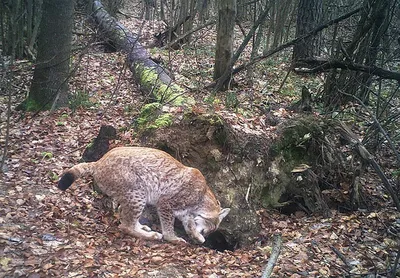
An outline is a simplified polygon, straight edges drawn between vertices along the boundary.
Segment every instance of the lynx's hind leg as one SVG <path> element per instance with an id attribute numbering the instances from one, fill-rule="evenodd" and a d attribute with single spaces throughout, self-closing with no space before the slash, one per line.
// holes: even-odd
<path id="1" fill-rule="evenodd" d="M 147 226 L 139 223 L 139 219 L 144 209 L 145 205 L 145 200 L 141 201 L 135 200 L 135 202 L 125 200 L 121 205 L 121 220 L 120 229 L 124 232 L 133 236 L 146 239 L 157 240 L 162 240 L 162 234 L 153 231 Z"/>

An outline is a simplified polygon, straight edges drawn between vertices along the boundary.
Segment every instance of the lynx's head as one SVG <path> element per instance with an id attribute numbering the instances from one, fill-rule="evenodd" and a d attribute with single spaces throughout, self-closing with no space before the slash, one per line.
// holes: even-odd
<path id="1" fill-rule="evenodd" d="M 220 211 L 217 215 L 213 215 L 199 214 L 199 215 L 195 217 L 196 228 L 197 232 L 198 232 L 205 237 L 206 236 L 218 229 L 219 226 L 224 217 L 229 213 L 230 209 L 229 208 L 225 208 L 220 210 Z"/>
<path id="2" fill-rule="evenodd" d="M 217 230 L 222 220 L 227 216 L 230 211 L 230 208 L 221 208 L 219 201 L 215 198 L 214 194 L 208 189 L 205 195 L 203 205 L 201 209 L 199 210 L 198 214 L 195 218 L 196 228 L 197 231 L 204 236 L 206 236 L 212 232 Z"/>

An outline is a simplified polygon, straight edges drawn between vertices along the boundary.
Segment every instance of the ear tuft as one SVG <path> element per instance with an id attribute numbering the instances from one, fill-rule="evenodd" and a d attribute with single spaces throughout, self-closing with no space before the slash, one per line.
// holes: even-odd
<path id="1" fill-rule="evenodd" d="M 66 172 L 61 178 L 58 183 L 58 188 L 64 191 L 69 188 L 72 184 L 74 182 L 75 178 L 73 174 L 69 172 Z"/>
<path id="2" fill-rule="evenodd" d="M 225 218 L 227 216 L 230 211 L 230 208 L 225 208 L 221 210 L 219 214 L 219 220 L 222 221 L 224 217 Z"/>

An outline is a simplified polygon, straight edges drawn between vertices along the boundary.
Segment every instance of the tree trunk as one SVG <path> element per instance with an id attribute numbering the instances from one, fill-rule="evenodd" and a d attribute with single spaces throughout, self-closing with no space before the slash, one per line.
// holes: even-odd
<path id="1" fill-rule="evenodd" d="M 296 37 L 300 37 L 303 35 L 308 33 L 316 27 L 320 20 L 320 17 L 322 13 L 322 0 L 300 0 L 298 6 L 297 22 L 296 31 Z M 312 36 L 302 40 L 294 46 L 293 51 L 293 60 L 296 61 L 300 59 L 304 59 L 313 57 L 319 55 L 319 43 L 318 36 Z"/>
<path id="2" fill-rule="evenodd" d="M 144 10 L 144 16 L 145 20 L 153 20 L 154 18 L 154 17 L 155 1 L 153 0 L 145 0 L 144 2 L 143 0 Z"/>
<path id="3" fill-rule="evenodd" d="M 74 1 L 66 0 L 43 0 L 43 11 L 42 20 L 40 24 L 40 33 L 38 37 L 38 51 L 34 74 L 29 96 L 26 102 L 26 109 L 30 111 L 45 110 L 53 107 L 64 106 L 68 104 L 68 100 L 67 96 L 68 90 L 68 81 L 72 34 L 74 6 Z"/>
<path id="4" fill-rule="evenodd" d="M 290 17 L 290 13 L 289 13 L 292 0 L 284 0 L 286 1 L 281 1 L 279 4 L 279 8 L 276 12 L 275 24 L 274 39 L 273 41 L 272 48 L 274 48 L 281 44 L 284 36 L 285 28 L 285 24 Z M 312 28 L 313 28 L 317 26 L 313 26 Z"/>
<path id="5" fill-rule="evenodd" d="M 215 58 L 214 73 L 214 80 L 222 76 L 224 72 L 228 69 L 229 63 L 233 55 L 233 48 L 234 30 L 236 14 L 236 0 L 221 0 L 219 4 L 218 11 L 217 36 L 217 41 Z M 223 85 L 226 87 L 230 80 Z"/>
<path id="6" fill-rule="evenodd" d="M 0 1 L 0 46 L 2 50 L 2 54 L 10 56 L 14 59 L 23 59 L 27 58 L 34 59 L 33 45 L 36 40 L 37 32 L 41 14 L 41 1 L 29 0 L 21 1 L 23 0 L 15 0 L 13 1 Z"/>
<path id="7" fill-rule="evenodd" d="M 106 7 L 106 8 L 110 15 L 116 17 L 116 16 L 118 12 L 122 6 L 123 4 L 122 0 L 107 0 L 103 3 Z"/>
<path id="8" fill-rule="evenodd" d="M 346 70 L 330 75 L 327 81 L 330 84 L 335 84 L 335 86 L 331 86 L 330 90 L 325 91 L 324 97 L 326 105 L 329 109 L 334 109 L 338 106 L 344 104 L 353 98 L 344 96 L 341 92 L 346 92 L 350 95 L 356 96 L 363 100 L 367 104 L 369 100 L 369 88 L 372 81 L 372 76 L 376 73 L 375 66 L 378 54 L 378 48 L 382 41 L 390 22 L 390 11 L 394 1 L 388 0 L 381 1 L 375 0 L 365 0 L 363 6 L 357 28 L 353 35 L 353 39 L 340 58 L 344 60 L 343 63 L 360 65 L 365 68 L 373 70 L 371 71 L 350 71 Z M 387 72 L 383 69 L 377 69 L 381 73 Z"/>

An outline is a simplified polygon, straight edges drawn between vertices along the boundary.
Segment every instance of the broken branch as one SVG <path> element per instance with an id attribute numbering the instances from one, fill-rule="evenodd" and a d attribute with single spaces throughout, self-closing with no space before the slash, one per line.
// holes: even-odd
<path id="1" fill-rule="evenodd" d="M 276 263 L 279 256 L 282 244 L 282 239 L 280 234 L 277 234 L 273 236 L 274 240 L 271 255 L 266 266 L 265 267 L 262 275 L 261 278 L 269 278 L 271 275 L 274 267 Z"/>

